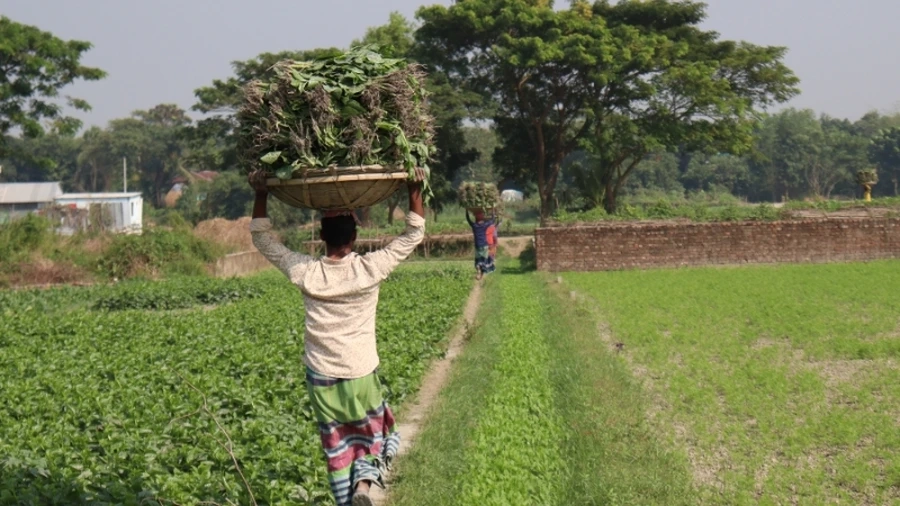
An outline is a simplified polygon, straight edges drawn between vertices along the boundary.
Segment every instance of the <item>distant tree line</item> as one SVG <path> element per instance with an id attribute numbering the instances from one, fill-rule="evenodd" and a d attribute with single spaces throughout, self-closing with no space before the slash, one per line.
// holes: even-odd
<path id="1" fill-rule="evenodd" d="M 455 185 L 463 179 L 491 180 L 538 197 L 542 220 L 548 219 L 559 206 L 616 211 L 621 196 L 648 189 L 670 193 L 725 192 L 752 201 L 859 196 L 858 172 L 877 168 L 876 195 L 897 195 L 900 182 L 900 117 L 870 113 L 855 121 L 816 115 L 814 111 L 787 109 L 774 114 L 765 112 L 797 95 L 799 79 L 782 63 L 786 49 L 720 39 L 716 33 L 700 29 L 706 6 L 700 2 L 576 1 L 562 10 L 545 0 L 460 0 L 449 6 L 422 6 L 413 22 L 394 12 L 386 24 L 371 28 L 352 44 L 378 44 L 387 53 L 420 63 L 428 69 L 432 111 L 437 121 L 437 158 L 432 168 L 436 211 L 452 203 Z M 60 40 L 51 34 L 0 17 L 0 37 L 11 42 L 0 50 L 0 181 L 61 181 L 68 191 L 114 191 L 123 188 L 122 159 L 128 160 L 128 188 L 141 192 L 154 207 L 162 207 L 174 180 L 180 176 L 190 183 L 177 206 L 192 221 L 220 216 L 231 218 L 245 214 L 250 199 L 234 149 L 235 112 L 243 84 L 266 73 L 273 63 L 285 58 L 304 59 L 337 53 L 341 48 L 274 51 L 232 64 L 234 74 L 195 91 L 197 120 L 175 105 L 164 104 L 83 131 L 78 121 L 65 115 L 58 99 L 60 90 L 73 81 L 103 79 L 104 71 L 81 66 L 80 57 L 92 47 L 88 42 Z M 213 181 L 192 181 L 192 175 L 206 170 L 221 174 Z M 83 110 L 90 105 L 74 98 L 69 104 Z"/>

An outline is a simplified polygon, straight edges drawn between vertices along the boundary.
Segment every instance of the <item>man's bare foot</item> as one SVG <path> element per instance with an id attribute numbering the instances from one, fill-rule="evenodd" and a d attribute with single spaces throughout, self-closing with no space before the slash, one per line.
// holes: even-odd
<path id="1" fill-rule="evenodd" d="M 369 491 L 372 483 L 368 481 L 360 481 L 358 484 L 352 498 L 352 506 L 374 506 L 374 503 L 369 495 Z"/>

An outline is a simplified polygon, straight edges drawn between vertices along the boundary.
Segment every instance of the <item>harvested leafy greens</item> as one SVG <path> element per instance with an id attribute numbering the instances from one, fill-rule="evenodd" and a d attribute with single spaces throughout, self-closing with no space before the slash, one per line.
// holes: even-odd
<path id="1" fill-rule="evenodd" d="M 499 206 L 500 202 L 500 198 L 498 190 L 495 184 L 491 183 L 475 182 L 463 182 L 458 189 L 458 197 L 461 206 L 470 209 L 474 208 L 487 209 L 491 209 Z"/>
<path id="2" fill-rule="evenodd" d="M 238 149 L 246 171 L 263 169 L 283 180 L 301 176 L 310 169 L 379 165 L 405 169 L 412 175 L 415 167 L 427 168 L 433 153 L 433 119 L 428 112 L 424 83 L 425 75 L 420 66 L 380 55 L 374 45 L 354 48 L 340 56 L 308 61 L 285 60 L 275 65 L 270 78 L 250 82 L 244 89 L 244 102 L 237 115 L 239 123 Z"/>

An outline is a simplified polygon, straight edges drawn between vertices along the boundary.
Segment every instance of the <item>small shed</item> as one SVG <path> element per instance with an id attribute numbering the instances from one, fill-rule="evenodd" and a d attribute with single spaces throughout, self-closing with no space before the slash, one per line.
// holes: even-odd
<path id="1" fill-rule="evenodd" d="M 501 200 L 505 202 L 516 202 L 524 200 L 524 194 L 519 191 L 510 189 L 506 189 L 501 192 Z"/>
<path id="2" fill-rule="evenodd" d="M 143 200 L 140 192 L 133 192 L 129 193 L 80 193 L 64 194 L 56 198 L 55 202 L 58 207 L 89 211 L 86 216 L 91 225 L 113 232 L 122 233 L 140 233 L 142 229 L 142 222 Z M 89 225 L 88 223 L 73 223 L 61 223 L 60 232 L 64 234 L 70 234 Z"/>
<path id="3" fill-rule="evenodd" d="M 59 182 L 43 182 L 41 183 L 0 183 L 0 223 L 34 212 L 53 205 L 55 198 L 63 194 L 61 187 Z"/>

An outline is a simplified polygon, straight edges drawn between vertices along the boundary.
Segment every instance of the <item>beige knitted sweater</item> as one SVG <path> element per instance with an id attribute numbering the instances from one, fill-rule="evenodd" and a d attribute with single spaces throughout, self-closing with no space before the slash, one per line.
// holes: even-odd
<path id="1" fill-rule="evenodd" d="M 380 362 L 376 348 L 375 321 L 380 283 L 406 258 L 411 254 L 424 237 L 425 219 L 410 211 L 407 218 L 405 231 L 384 248 L 364 255 L 353 253 L 337 261 L 326 257 L 316 258 L 291 251 L 283 245 L 271 231 L 272 225 L 268 218 L 252 219 L 250 226 L 253 243 L 260 252 L 295 284 L 303 294 L 306 318 L 304 363 L 319 374 L 337 378 L 353 379 L 365 376 L 373 372 Z"/>

